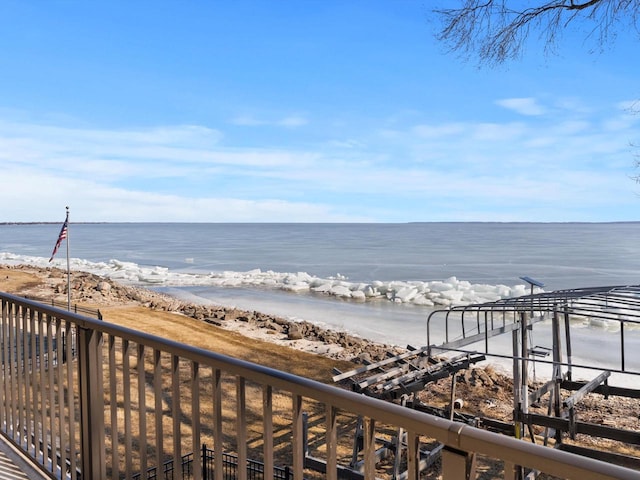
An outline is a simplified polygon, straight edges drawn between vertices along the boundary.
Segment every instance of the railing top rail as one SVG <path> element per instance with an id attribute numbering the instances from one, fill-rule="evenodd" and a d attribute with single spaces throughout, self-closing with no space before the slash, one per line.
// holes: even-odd
<path id="1" fill-rule="evenodd" d="M 117 337 L 203 365 L 209 366 L 263 385 L 269 385 L 331 406 L 343 411 L 352 412 L 374 419 L 379 423 L 395 425 L 415 434 L 428 436 L 452 448 L 484 454 L 516 464 L 523 464 L 556 475 L 565 476 L 568 467 L 573 475 L 577 468 L 584 479 L 603 478 L 640 479 L 640 473 L 614 465 L 485 431 L 463 424 L 433 416 L 398 405 L 274 369 L 124 327 L 84 316 L 7 293 L 0 293 L 3 309 L 8 302 L 43 313 L 50 317 L 71 321 L 81 328 L 92 330 Z"/>

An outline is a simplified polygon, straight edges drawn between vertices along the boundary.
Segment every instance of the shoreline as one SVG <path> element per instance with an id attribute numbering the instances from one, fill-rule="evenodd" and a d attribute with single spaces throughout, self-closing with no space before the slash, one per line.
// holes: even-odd
<path id="1" fill-rule="evenodd" d="M 93 308 L 108 307 L 120 305 L 136 305 L 154 310 L 182 315 L 246 337 L 342 361 L 349 361 L 355 364 L 374 363 L 427 345 L 413 344 L 401 345 L 377 341 L 343 329 L 334 329 L 311 321 L 286 318 L 280 315 L 226 305 L 205 299 L 201 301 L 183 298 L 141 286 L 125 284 L 111 278 L 80 270 L 71 270 L 72 303 Z M 67 271 L 56 266 L 44 267 L 28 264 L 0 264 L 0 269 L 14 270 L 36 275 L 42 283 L 20 293 L 33 299 L 49 302 L 54 300 L 66 306 L 67 298 Z M 488 368 L 512 381 L 513 375 L 510 360 L 490 356 L 474 368 L 484 369 Z M 552 367 L 544 362 L 538 364 L 538 371 L 534 368 L 533 376 L 539 383 L 550 379 Z M 627 379 L 619 387 L 633 387 Z M 444 358 L 448 355 L 435 353 L 437 357 Z M 620 375 L 614 373 L 612 379 Z"/>
<path id="2" fill-rule="evenodd" d="M 122 305 L 136 305 L 152 309 L 186 316 L 247 337 L 338 360 L 349 361 L 358 364 L 377 361 L 387 358 L 389 352 L 395 355 L 406 352 L 406 348 L 373 341 L 347 332 L 324 328 L 306 320 L 294 321 L 278 316 L 205 302 L 199 303 L 182 300 L 176 297 L 142 287 L 125 285 L 114 280 L 90 273 L 79 271 L 71 271 L 72 292 L 71 303 L 94 308 Z M 32 286 L 19 294 L 36 300 L 49 302 L 54 301 L 66 304 L 67 298 L 66 271 L 53 267 L 44 268 L 25 264 L 13 265 L 0 264 L 0 268 L 19 271 L 35 275 L 41 279 L 42 284 Z"/>

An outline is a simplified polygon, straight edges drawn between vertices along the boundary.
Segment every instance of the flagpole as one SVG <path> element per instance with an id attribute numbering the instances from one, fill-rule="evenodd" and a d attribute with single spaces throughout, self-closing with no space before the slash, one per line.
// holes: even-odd
<path id="1" fill-rule="evenodd" d="M 72 310 L 71 309 L 71 293 L 70 272 L 70 267 L 69 244 L 69 230 L 68 226 L 69 216 L 69 208 L 70 207 L 66 206 L 66 217 L 67 229 L 66 246 L 67 268 L 67 303 L 68 311 Z"/>

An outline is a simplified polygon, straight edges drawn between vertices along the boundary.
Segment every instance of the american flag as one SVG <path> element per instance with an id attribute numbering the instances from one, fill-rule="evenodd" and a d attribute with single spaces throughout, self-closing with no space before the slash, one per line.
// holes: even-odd
<path id="1" fill-rule="evenodd" d="M 51 262 L 52 261 L 60 246 L 63 240 L 67 239 L 68 223 L 68 215 L 67 218 L 64 223 L 61 230 L 58 238 L 50 258 L 49 262 Z"/>

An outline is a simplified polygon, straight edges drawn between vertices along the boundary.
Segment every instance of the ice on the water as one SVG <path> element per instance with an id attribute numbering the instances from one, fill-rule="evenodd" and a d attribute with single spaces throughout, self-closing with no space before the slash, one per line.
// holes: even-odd
<path id="1" fill-rule="evenodd" d="M 202 273 L 173 271 L 163 266 L 145 266 L 132 262 L 127 262 L 113 259 L 108 262 L 92 262 L 82 259 L 74 258 L 70 260 L 72 269 L 89 272 L 130 284 L 142 285 L 236 287 L 244 287 L 276 289 L 298 293 L 314 293 L 362 302 L 366 301 L 379 300 L 424 306 L 444 307 L 486 302 L 528 294 L 527 286 L 523 285 L 508 286 L 504 285 L 470 284 L 470 282 L 451 277 L 444 280 L 424 281 L 375 281 L 368 283 L 350 281 L 347 277 L 338 273 L 334 276 L 327 278 L 316 277 L 306 272 L 279 272 L 256 269 L 243 272 L 229 271 Z M 46 258 L 21 255 L 1 252 L 0 261 L 13 264 L 24 263 L 45 267 L 51 265 Z M 58 259 L 51 263 L 62 268 L 66 267 L 66 260 Z"/>

